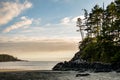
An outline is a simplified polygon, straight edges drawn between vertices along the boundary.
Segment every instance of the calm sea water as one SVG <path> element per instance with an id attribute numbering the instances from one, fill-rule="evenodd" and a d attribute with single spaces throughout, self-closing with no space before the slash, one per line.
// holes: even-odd
<path id="1" fill-rule="evenodd" d="M 80 73 L 76 71 L 51 71 L 52 67 L 57 63 L 59 62 L 55 61 L 31 61 L 27 62 L 23 61 L 21 62 L 0 62 L 0 69 L 15 69 L 30 70 L 34 70 L 36 71 L 26 72 L 27 71 L 23 72 L 25 71 L 21 72 L 12 72 L 0 73 L 0 80 L 2 79 L 3 80 L 120 80 L 120 73 L 113 72 L 105 73 L 92 73 L 86 72 L 90 74 L 89 76 L 81 77 L 76 77 L 76 74 Z"/>
<path id="2" fill-rule="evenodd" d="M 52 69 L 54 65 L 58 63 L 58 61 L 18 61 L 14 62 L 0 62 L 0 69 L 14 69 L 27 70 L 51 70 Z"/>

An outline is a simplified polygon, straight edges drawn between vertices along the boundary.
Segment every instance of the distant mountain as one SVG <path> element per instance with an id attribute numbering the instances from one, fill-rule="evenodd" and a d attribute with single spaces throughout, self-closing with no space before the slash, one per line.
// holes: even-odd
<path id="1" fill-rule="evenodd" d="M 0 62 L 4 62 L 11 61 L 21 61 L 21 60 L 13 56 L 6 54 L 0 54 Z"/>

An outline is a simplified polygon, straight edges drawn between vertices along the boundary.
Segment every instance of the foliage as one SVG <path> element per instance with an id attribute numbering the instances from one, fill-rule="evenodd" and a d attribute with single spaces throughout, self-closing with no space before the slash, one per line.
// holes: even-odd
<path id="1" fill-rule="evenodd" d="M 10 55 L 6 54 L 0 54 L 0 62 L 11 61 L 20 61 L 20 60 Z"/>
<path id="2" fill-rule="evenodd" d="M 99 5 L 95 5 L 89 14 L 87 11 L 87 10 L 84 9 L 85 15 L 84 13 L 85 18 L 83 22 L 77 21 L 77 23 L 81 23 L 76 25 L 79 26 L 80 30 L 84 31 L 84 33 L 87 33 L 86 36 L 81 43 L 79 47 L 82 52 L 81 56 L 80 56 L 81 58 L 90 62 L 106 62 L 104 63 L 119 62 L 120 60 L 120 0 L 116 0 L 110 4 L 105 9 L 103 4 L 103 7 L 101 7 Z"/>

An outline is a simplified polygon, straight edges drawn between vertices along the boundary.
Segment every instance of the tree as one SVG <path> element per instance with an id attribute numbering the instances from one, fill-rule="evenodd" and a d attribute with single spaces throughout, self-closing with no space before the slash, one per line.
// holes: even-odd
<path id="1" fill-rule="evenodd" d="M 82 40 L 83 40 L 84 36 L 83 30 L 82 27 L 83 29 L 82 20 L 83 19 L 79 18 L 77 20 L 77 25 L 79 28 L 79 30 L 76 30 L 80 32 Z"/>
<path id="2" fill-rule="evenodd" d="M 119 62 L 120 60 L 120 0 L 115 0 L 115 2 L 111 2 L 105 9 L 103 4 L 103 8 L 99 7 L 99 5 L 95 5 L 89 14 L 85 8 L 84 11 L 84 21 L 83 21 L 79 18 L 78 18 L 77 22 L 77 26 L 81 29 L 79 30 L 80 32 L 82 37 L 82 41 L 79 47 L 81 52 L 82 53 L 80 57 L 83 59 L 85 59 L 87 61 L 94 62 L 98 61 L 107 63 L 114 62 Z M 83 34 L 85 30 L 87 33 L 86 37 L 83 37 Z"/>
<path id="3" fill-rule="evenodd" d="M 101 32 L 102 18 L 103 9 L 100 7 L 98 6 L 100 5 L 95 5 L 90 14 L 89 15 L 88 20 L 88 24 L 90 29 L 88 29 L 92 31 L 89 31 L 93 34 L 91 35 L 95 37 L 98 36 L 99 36 Z"/>
<path id="4" fill-rule="evenodd" d="M 90 32 L 91 30 L 89 25 L 88 24 L 88 13 L 86 9 L 82 9 L 84 10 L 84 21 L 85 19 L 84 23 L 85 31 L 87 31 L 87 34 L 86 34 L 88 38 L 90 36 Z"/>
<path id="5" fill-rule="evenodd" d="M 115 22 L 115 25 L 117 29 L 117 35 L 118 33 L 117 40 L 117 44 L 120 45 L 120 0 L 115 0 L 116 8 L 116 12 L 117 18 Z"/>

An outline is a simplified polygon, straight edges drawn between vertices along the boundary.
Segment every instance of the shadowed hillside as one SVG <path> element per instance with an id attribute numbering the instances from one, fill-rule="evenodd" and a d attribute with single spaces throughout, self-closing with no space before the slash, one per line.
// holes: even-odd
<path id="1" fill-rule="evenodd" d="M 20 61 L 22 60 L 18 59 L 17 58 L 7 54 L 0 54 L 0 62 L 4 62 L 11 61 Z"/>

